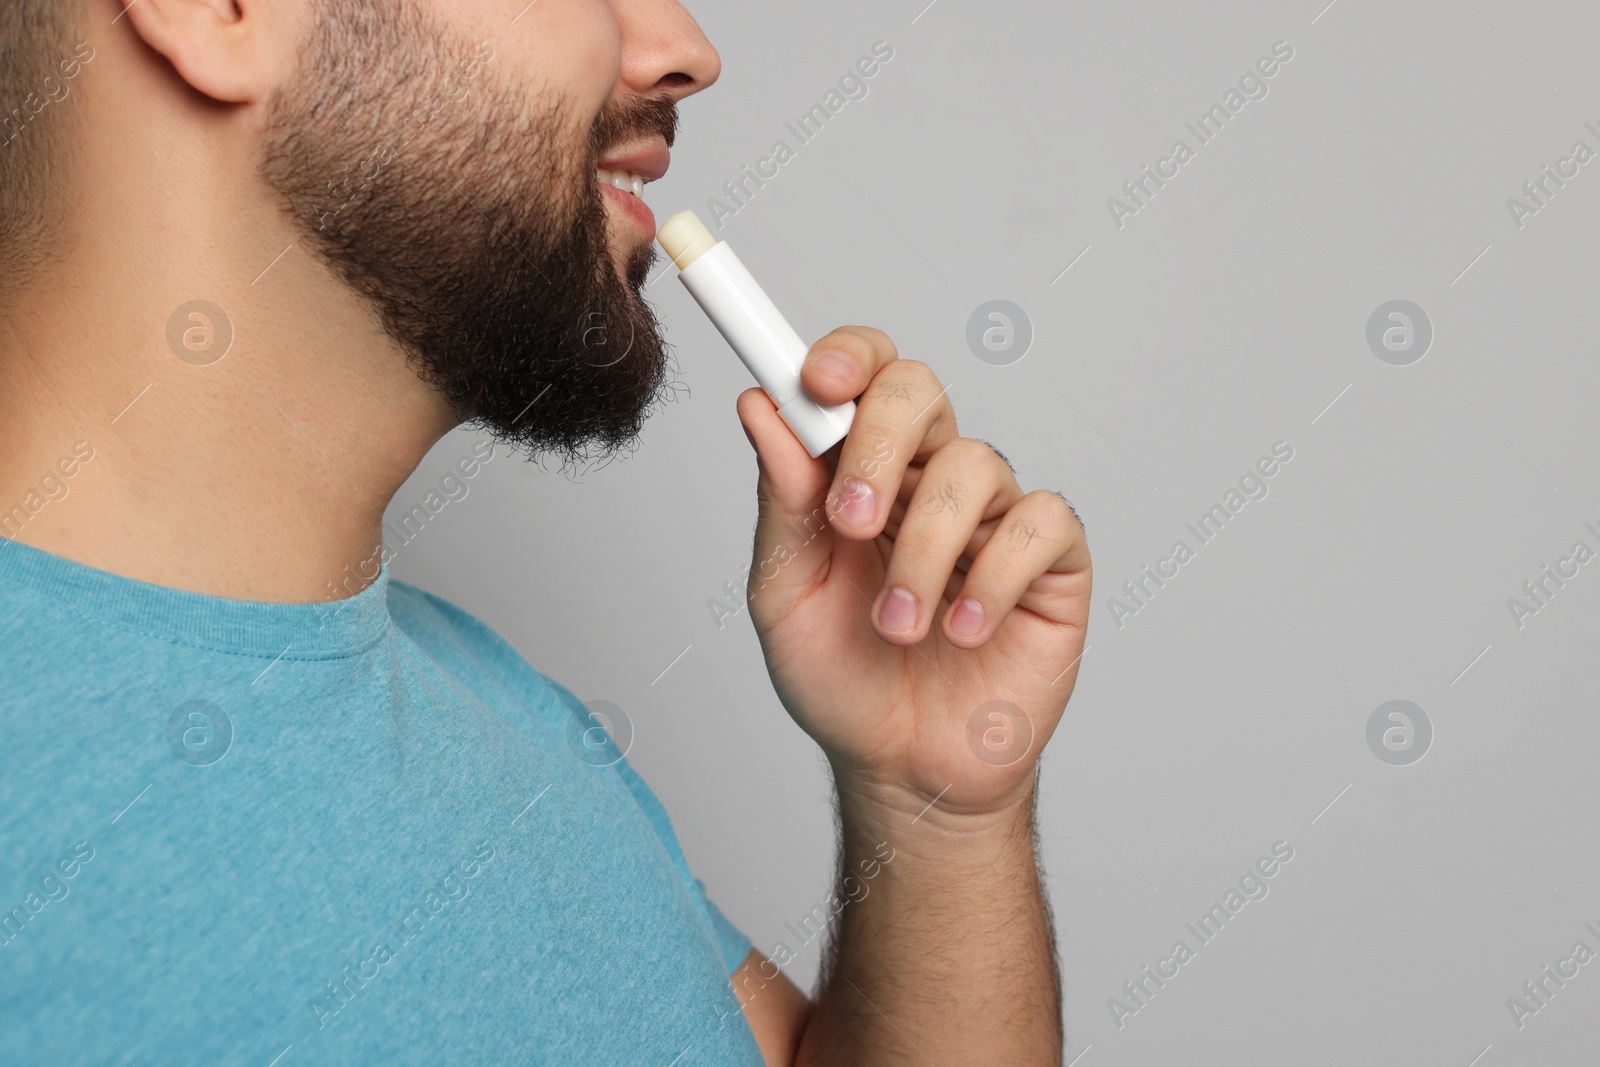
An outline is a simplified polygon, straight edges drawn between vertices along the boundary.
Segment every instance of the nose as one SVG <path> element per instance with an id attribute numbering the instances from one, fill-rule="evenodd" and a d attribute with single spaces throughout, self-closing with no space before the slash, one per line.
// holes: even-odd
<path id="1" fill-rule="evenodd" d="M 675 0 L 618 0 L 616 5 L 623 33 L 622 82 L 640 96 L 669 96 L 677 102 L 712 85 L 721 74 L 720 56 L 687 10 Z"/>

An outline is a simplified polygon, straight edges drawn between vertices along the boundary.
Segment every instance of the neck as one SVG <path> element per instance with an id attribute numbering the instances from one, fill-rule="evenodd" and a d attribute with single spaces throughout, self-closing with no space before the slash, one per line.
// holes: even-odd
<path id="1" fill-rule="evenodd" d="M 455 422 L 444 400 L 418 378 L 363 305 L 297 243 L 287 222 L 241 230 L 242 205 L 219 203 L 209 213 L 177 190 L 130 213 L 68 189 L 60 256 L 33 272 L 28 287 L 0 315 L 0 536 L 138 580 L 217 596 L 280 602 L 318 601 L 359 591 L 346 580 L 375 555 L 387 502 L 431 447 Z M 169 343 L 169 315 L 196 297 L 222 307 L 232 328 L 231 348 L 211 364 L 223 324 L 215 323 L 208 355 L 204 320 L 178 320 L 178 352 Z"/>

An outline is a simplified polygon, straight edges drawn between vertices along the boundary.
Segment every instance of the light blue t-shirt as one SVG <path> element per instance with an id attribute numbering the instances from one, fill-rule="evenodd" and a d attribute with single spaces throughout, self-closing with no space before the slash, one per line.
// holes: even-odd
<path id="1" fill-rule="evenodd" d="M 762 1060 L 727 979 L 751 948 L 692 877 L 662 806 L 570 691 L 539 673 L 486 625 L 439 598 L 381 574 L 360 595 L 323 605 L 258 603 L 213 597 L 138 582 L 0 538 L 0 1064 L 306 1064 L 759 1065 Z"/>

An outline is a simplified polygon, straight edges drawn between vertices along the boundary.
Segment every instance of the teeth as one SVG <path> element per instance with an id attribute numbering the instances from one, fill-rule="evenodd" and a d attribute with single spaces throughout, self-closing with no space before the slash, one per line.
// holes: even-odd
<path id="1" fill-rule="evenodd" d="M 645 182 L 640 176 L 623 171 L 616 171 L 601 169 L 597 171 L 597 181 L 631 194 L 642 199 Z"/>

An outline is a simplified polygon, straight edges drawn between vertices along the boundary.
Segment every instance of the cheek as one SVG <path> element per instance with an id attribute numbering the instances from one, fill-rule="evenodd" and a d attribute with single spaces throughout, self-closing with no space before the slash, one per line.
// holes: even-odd
<path id="1" fill-rule="evenodd" d="M 506 61 L 500 76 L 516 82 L 534 82 L 542 94 L 558 93 L 569 98 L 586 128 L 613 93 L 621 76 L 622 31 L 611 5 L 603 0 L 537 0 L 507 33 L 496 34 L 496 64 Z M 497 41 L 506 41 L 503 50 Z"/>

